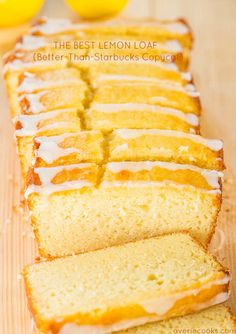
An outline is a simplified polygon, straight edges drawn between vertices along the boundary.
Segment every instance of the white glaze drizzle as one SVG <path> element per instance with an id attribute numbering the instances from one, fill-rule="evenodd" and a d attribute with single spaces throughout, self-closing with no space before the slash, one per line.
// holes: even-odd
<path id="1" fill-rule="evenodd" d="M 21 101 L 25 98 L 26 98 L 30 106 L 30 112 L 32 112 L 34 114 L 41 112 L 46 110 L 44 105 L 40 102 L 40 100 L 44 95 L 48 93 L 47 91 L 41 91 L 41 92 L 30 94 L 23 94 L 19 97 L 19 101 Z"/>
<path id="2" fill-rule="evenodd" d="M 7 72 L 10 71 L 19 71 L 32 69 L 37 68 L 35 69 L 46 68 L 58 67 L 58 61 L 53 60 L 51 61 L 34 61 L 36 62 L 20 59 L 16 59 L 13 61 L 9 62 L 4 65 L 3 69 L 3 73 L 5 76 Z M 61 63 L 62 65 L 66 65 L 67 61 L 65 58 Z"/>
<path id="3" fill-rule="evenodd" d="M 199 135 L 195 135 L 178 131 L 170 130 L 147 129 L 140 129 L 136 130 L 132 129 L 117 129 L 112 133 L 116 134 L 123 139 L 132 139 L 145 135 L 156 135 L 172 137 L 183 138 L 189 139 L 195 142 L 208 147 L 210 149 L 214 151 L 219 151 L 223 149 L 223 143 L 221 140 L 211 139 L 207 139 Z"/>
<path id="4" fill-rule="evenodd" d="M 177 117 L 194 126 L 198 126 L 199 124 L 199 118 L 195 115 L 191 113 L 185 113 L 179 110 L 172 108 L 160 107 L 162 106 L 147 104 L 132 103 L 114 104 L 107 104 L 93 103 L 90 108 L 90 110 L 94 110 L 99 112 L 108 113 L 120 112 L 127 111 L 127 112 L 132 111 L 146 111 L 150 112 L 166 114 Z"/>
<path id="5" fill-rule="evenodd" d="M 27 198 L 28 200 L 29 195 L 33 193 L 36 193 L 42 195 L 49 195 L 53 193 L 70 190 L 75 190 L 80 189 L 84 187 L 92 187 L 95 185 L 91 182 L 79 180 L 75 180 L 77 181 L 71 181 L 65 182 L 62 184 L 48 184 L 48 185 L 44 187 L 35 185 L 30 185 L 26 190 L 24 195 L 26 200 Z"/>
<path id="6" fill-rule="evenodd" d="M 77 110 L 72 108 L 71 109 L 67 108 L 69 109 L 63 109 L 50 111 L 46 113 L 37 114 L 35 115 L 21 115 L 17 116 L 12 120 L 15 124 L 19 121 L 22 125 L 22 129 L 19 129 L 15 131 L 15 135 L 18 136 L 31 136 L 35 134 L 39 129 L 38 128 L 38 124 L 39 122 L 44 120 L 51 119 L 61 114 L 68 112 L 74 112 Z M 56 127 L 56 125 L 60 123 L 60 125 L 65 122 L 63 122 L 52 123 L 52 127 Z M 44 129 L 46 128 L 44 127 L 39 130 Z"/>
<path id="7" fill-rule="evenodd" d="M 66 132 L 67 128 L 72 129 L 77 131 L 81 130 L 80 126 L 77 124 L 76 126 L 75 123 L 72 118 L 71 120 L 61 122 L 57 122 L 50 124 L 47 125 L 42 127 L 38 130 L 37 130 L 35 134 L 37 135 L 41 133 L 42 132 L 53 129 L 63 129 L 63 132 Z M 73 134 L 76 131 L 72 131 Z M 77 123 L 77 120 L 76 121 Z M 69 131 L 70 133 L 70 130 Z"/>
<path id="8" fill-rule="evenodd" d="M 183 48 L 180 43 L 176 40 L 170 40 L 168 41 L 167 41 L 163 44 L 167 49 L 168 50 L 175 52 L 182 52 L 183 50 Z"/>
<path id="9" fill-rule="evenodd" d="M 103 75 L 107 77 L 109 76 L 114 78 L 109 80 L 114 80 L 113 85 L 120 86 L 140 86 L 151 85 L 163 88 L 167 90 L 172 90 L 182 92 L 187 94 L 192 97 L 196 98 L 200 96 L 199 92 L 195 91 L 195 87 L 193 85 L 189 85 L 183 86 L 177 83 L 178 82 L 160 80 L 156 79 L 157 80 L 138 80 L 139 77 L 137 77 L 137 80 L 132 80 L 128 79 L 128 75 L 123 81 L 122 79 L 122 75 Z M 156 99 L 160 99 L 167 100 L 167 98 L 166 97 L 162 97 L 156 96 L 158 97 L 152 97 L 153 101 Z M 96 84 L 96 79 L 95 82 Z"/>
<path id="10" fill-rule="evenodd" d="M 42 34 L 46 35 L 50 35 L 57 34 L 63 32 L 76 30 L 76 27 L 80 28 L 78 27 L 80 26 L 72 24 L 70 20 L 64 19 L 58 19 L 43 17 L 44 20 L 45 21 L 41 23 L 32 27 L 31 32 L 33 33 L 37 32 L 36 33 L 40 32 Z"/>
<path id="11" fill-rule="evenodd" d="M 198 289 L 191 289 L 187 291 L 175 294 L 171 296 L 161 297 L 150 300 L 144 301 L 138 304 L 144 308 L 146 312 L 150 314 L 149 316 L 136 318 L 134 319 L 129 319 L 117 322 L 110 325 L 77 325 L 73 323 L 67 323 L 60 329 L 59 334 L 106 334 L 142 325 L 146 323 L 157 321 L 163 319 L 165 314 L 172 308 L 177 301 L 182 299 L 187 296 L 195 296 L 202 291 L 206 289 L 210 288 L 215 285 L 223 285 L 228 284 L 229 280 L 228 276 L 221 280 L 214 281 L 204 285 Z M 202 303 L 195 302 L 191 306 L 193 310 L 199 311 L 206 308 L 223 302 L 227 300 L 230 295 L 226 292 L 220 292 L 212 298 Z"/>
<path id="12" fill-rule="evenodd" d="M 176 64 L 172 62 L 173 63 L 161 62 L 163 61 L 141 60 L 143 59 L 135 60 L 118 60 L 100 61 L 98 62 L 97 60 L 89 59 L 84 59 L 83 62 L 83 64 L 87 63 L 88 64 L 98 64 L 102 65 L 104 63 L 108 63 L 106 62 L 123 65 L 126 64 L 142 65 L 151 66 L 162 68 L 167 70 L 175 72 L 179 72 L 179 70 Z M 75 61 L 71 61 L 75 63 L 77 62 Z"/>
<path id="13" fill-rule="evenodd" d="M 22 41 L 21 42 L 16 44 L 16 50 L 24 50 L 31 51 L 46 47 L 48 43 L 44 37 L 38 37 L 30 35 L 26 35 L 22 37 Z"/>
<path id="14" fill-rule="evenodd" d="M 196 172 L 200 174 L 213 189 L 220 189 L 219 179 L 223 177 L 223 173 L 215 170 L 209 170 L 200 168 L 196 166 L 183 164 L 178 164 L 170 162 L 155 161 L 145 161 L 141 162 L 111 162 L 106 165 L 107 169 L 113 173 L 118 173 L 125 170 L 133 172 L 138 172 L 144 170 L 151 171 L 153 168 L 158 167 L 165 169 L 174 171 L 177 170 L 188 170 Z"/>
<path id="15" fill-rule="evenodd" d="M 165 315 L 175 304 L 177 301 L 189 296 L 197 296 L 201 291 L 205 290 L 210 289 L 214 286 L 219 286 L 228 284 L 230 280 L 230 276 L 225 276 L 224 278 L 209 282 L 205 284 L 200 288 L 187 290 L 186 291 L 173 294 L 174 295 L 160 297 L 157 299 L 150 300 L 144 301 L 140 304 L 145 310 L 146 312 L 151 313 L 157 314 L 159 316 Z M 229 294 L 227 293 L 226 292 L 227 297 L 224 301 L 228 298 Z"/>
<path id="16" fill-rule="evenodd" d="M 164 30 L 168 30 L 175 33 L 181 34 L 185 34 L 189 32 L 188 28 L 184 23 L 180 22 L 175 22 L 163 23 L 160 21 L 149 21 L 145 22 L 141 21 L 134 21 L 126 19 L 121 19 L 119 20 L 110 20 L 100 23 L 94 23 L 93 26 L 114 26 L 124 25 L 138 27 L 141 25 L 139 24 L 145 25 L 145 27 L 153 27 L 160 28 Z M 85 29 L 87 25 L 88 28 L 92 27 L 91 26 L 91 24 L 84 24 Z"/>
<path id="17" fill-rule="evenodd" d="M 168 30 L 169 30 L 175 33 L 181 34 L 185 34 L 189 33 L 189 31 L 188 27 L 184 24 L 180 22 L 175 22 L 177 23 L 168 23 L 167 26 Z"/>
<path id="18" fill-rule="evenodd" d="M 62 156 L 64 156 L 68 155 L 72 153 L 76 153 L 81 154 L 81 155 L 86 154 L 85 150 L 78 149 L 74 147 L 63 148 L 58 145 L 65 139 L 71 137 L 78 137 L 80 140 L 84 138 L 85 139 L 88 134 L 100 134 L 100 132 L 95 130 L 96 131 L 84 131 L 77 133 L 65 133 L 60 135 L 47 137 L 48 136 L 38 137 L 35 138 L 35 142 L 39 144 L 39 148 L 35 150 L 35 157 L 37 157 L 42 158 L 45 162 L 50 163 L 51 163 Z"/>
<path id="19" fill-rule="evenodd" d="M 45 142 L 41 141 L 40 143 L 40 147 L 35 151 L 35 157 L 41 158 L 41 159 L 47 163 L 52 163 L 56 160 L 62 156 L 64 156 L 68 155 L 72 153 L 77 153 L 81 154 L 85 153 L 83 151 L 76 148 L 61 148 L 57 143 L 52 141 L 50 142 Z"/>
<path id="20" fill-rule="evenodd" d="M 157 162 L 144 161 L 146 162 L 113 162 L 106 165 L 107 170 L 109 170 L 114 173 L 117 173 L 123 170 L 131 170 L 132 172 L 136 172 L 142 170 L 150 170 L 156 166 L 167 169 L 172 170 L 176 170 L 180 169 L 191 170 L 195 171 L 201 174 L 212 188 L 211 190 L 206 190 L 207 193 L 217 194 L 221 193 L 219 181 L 219 178 L 223 177 L 223 173 L 217 171 L 201 169 L 201 168 L 189 165 L 180 165 L 173 163 Z M 58 191 L 64 191 L 64 190 L 80 188 L 82 184 L 80 180 L 77 181 L 65 182 L 58 185 L 51 184 L 51 179 L 60 171 L 64 169 L 75 169 L 79 166 L 85 167 L 86 166 L 92 166 L 88 162 L 87 164 L 83 164 L 71 165 L 63 166 L 39 168 L 35 168 L 34 171 L 39 175 L 41 182 L 41 186 L 31 185 L 27 188 L 25 195 L 26 199 L 32 192 L 34 192 L 47 195 L 53 192 Z M 122 186 L 131 187 L 161 186 L 166 183 L 171 184 L 177 187 L 185 187 L 186 185 L 177 184 L 172 181 L 164 180 L 160 182 L 134 181 L 111 181 L 103 180 L 100 185 L 102 187 Z M 91 186 L 95 186 L 93 183 Z"/>
<path id="21" fill-rule="evenodd" d="M 114 324 L 105 326 L 100 325 L 77 325 L 73 323 L 68 323 L 64 325 L 63 326 L 60 330 L 58 334 L 106 334 L 119 331 L 124 329 L 128 329 L 128 328 L 140 326 L 152 321 L 159 320 L 158 317 L 153 316 L 151 317 L 143 317 L 130 320 L 121 321 Z"/>
<path id="22" fill-rule="evenodd" d="M 153 187 L 157 188 L 158 187 L 169 186 L 173 187 L 177 189 L 183 189 L 183 191 L 187 188 L 185 187 L 190 187 L 194 188 L 194 186 L 190 186 L 189 184 L 183 184 L 175 183 L 172 181 L 165 180 L 161 181 L 113 181 L 109 181 L 105 180 L 100 184 L 101 188 L 111 188 L 115 187 L 134 188 L 146 188 Z M 219 189 L 213 189 L 209 190 L 201 189 L 202 192 L 213 195 L 221 195 L 221 190 Z"/>
<path id="23" fill-rule="evenodd" d="M 55 87 L 63 86 L 68 83 L 78 85 L 78 84 L 82 84 L 82 80 L 78 78 L 79 79 L 72 78 L 68 78 L 53 80 L 48 80 L 46 81 L 36 77 L 37 76 L 31 73 L 25 72 L 24 75 L 24 79 L 17 89 L 19 93 L 25 92 L 23 93 L 29 93 L 34 91 L 35 90 L 48 88 Z"/>
<path id="24" fill-rule="evenodd" d="M 185 80 L 189 82 L 192 80 L 192 76 L 191 73 L 187 72 L 181 72 L 181 76 L 183 80 Z"/>
<path id="25" fill-rule="evenodd" d="M 41 185 L 37 185 L 33 184 L 29 185 L 26 190 L 24 195 L 26 200 L 31 193 L 36 193 L 44 195 L 48 195 L 55 192 L 75 189 L 79 189 L 83 187 L 89 187 L 94 186 L 94 183 L 83 180 L 68 181 L 60 184 L 54 184 L 50 181 L 60 172 L 64 170 L 69 170 L 88 168 L 94 165 L 90 163 L 83 163 L 77 164 L 64 166 L 50 167 L 46 167 L 34 168 L 34 173 L 38 174 L 39 178 L 41 182 Z"/>
<path id="26" fill-rule="evenodd" d="M 124 82 L 126 86 L 128 82 L 135 82 L 135 84 L 151 84 L 149 85 L 156 84 L 161 86 L 165 86 L 170 87 L 173 89 L 179 89 L 183 90 L 182 85 L 180 82 L 176 81 L 170 81 L 158 79 L 154 77 L 147 77 L 135 75 L 118 75 L 102 74 L 98 76 L 97 76 L 93 82 L 93 84 L 96 88 L 96 85 L 101 82 L 112 81 L 113 81 L 117 83 L 121 82 L 123 84 Z"/>

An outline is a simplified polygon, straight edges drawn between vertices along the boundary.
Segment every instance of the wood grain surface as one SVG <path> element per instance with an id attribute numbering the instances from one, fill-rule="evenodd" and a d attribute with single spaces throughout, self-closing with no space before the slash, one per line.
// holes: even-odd
<path id="1" fill-rule="evenodd" d="M 145 17 L 168 18 L 185 17 L 190 23 L 194 33 L 195 39 L 191 68 L 197 87 L 201 94 L 201 99 L 203 107 L 202 126 L 204 136 L 222 138 L 225 144 L 225 160 L 227 168 L 224 187 L 224 199 L 218 225 L 220 230 L 224 231 L 225 239 L 224 245 L 220 251 L 215 251 L 216 235 L 210 248 L 230 269 L 232 274 L 231 297 L 229 303 L 236 314 L 236 191 L 235 187 L 236 169 L 236 69 L 235 61 L 236 57 L 236 0 L 202 0 L 198 1 L 190 0 L 132 0 L 123 15 L 129 17 Z M 0 222 L 1 226 L 0 233 L 0 334 L 31 334 L 33 331 L 26 303 L 22 281 L 20 273 L 24 265 L 34 262 L 37 252 L 33 234 L 22 203 L 21 182 L 18 160 L 16 156 L 12 125 L 9 115 L 6 95 L 2 79 L 0 81 Z M 62 0 L 48 0 L 45 5 L 41 14 L 53 17 L 74 17 L 73 13 L 67 8 Z M 3 39 L 0 30 L 0 50 L 3 45 Z M 9 34 L 9 42 L 11 42 L 11 34 Z M 15 35 L 12 38 L 14 42 Z"/>

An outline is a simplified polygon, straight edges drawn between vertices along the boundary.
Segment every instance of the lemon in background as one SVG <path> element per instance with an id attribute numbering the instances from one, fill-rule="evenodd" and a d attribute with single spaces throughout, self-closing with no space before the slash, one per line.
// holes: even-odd
<path id="1" fill-rule="evenodd" d="M 25 22 L 30 19 L 39 12 L 44 2 L 44 0 L 0 0 L 0 28 L 3 27 L 8 27 L 20 24 Z"/>
<path id="2" fill-rule="evenodd" d="M 129 0 L 65 0 L 68 4 L 77 14 L 83 18 L 88 19 L 94 19 L 99 18 L 116 15 L 118 13 L 124 8 L 128 1 Z"/>

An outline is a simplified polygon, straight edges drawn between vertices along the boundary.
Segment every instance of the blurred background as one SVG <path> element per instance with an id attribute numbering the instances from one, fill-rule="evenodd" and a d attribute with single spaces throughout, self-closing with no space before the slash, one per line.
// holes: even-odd
<path id="1" fill-rule="evenodd" d="M 236 67 L 235 63 L 236 55 L 236 0 L 133 0 L 125 1 L 115 0 L 115 6 L 112 0 L 68 0 L 67 4 L 64 0 L 39 0 L 35 7 L 31 8 L 33 0 L 14 0 L 15 6 L 9 15 L 3 15 L 0 8 L 0 54 L 11 48 L 22 33 L 26 31 L 30 25 L 30 21 L 10 27 L 6 27 L 7 22 L 17 22 L 22 14 L 29 14 L 36 13 L 32 21 L 43 15 L 56 18 L 80 19 L 78 12 L 83 13 L 83 17 L 96 16 L 108 11 L 123 17 L 170 19 L 180 17 L 186 18 L 193 30 L 195 40 L 191 58 L 191 70 L 197 88 L 200 92 L 203 112 L 201 121 L 204 136 L 223 139 L 225 147 L 225 161 L 227 166 L 224 191 L 224 201 L 220 216 L 220 225 L 226 236 L 225 246 L 220 255 L 222 261 L 229 265 L 234 278 L 230 303 L 236 313 L 236 234 L 235 226 L 236 222 L 236 188 L 234 184 L 236 176 L 236 114 L 235 110 L 236 100 Z M 0 334 L 32 334 L 22 283 L 17 277 L 24 264 L 34 262 L 35 253 L 27 251 L 34 248 L 34 240 L 27 237 L 20 237 L 21 231 L 30 231 L 29 225 L 24 222 L 21 213 L 16 210 L 20 205 L 19 189 L 20 185 L 20 174 L 13 136 L 13 131 L 9 115 L 6 95 L 3 80 L 0 79 L 0 201 L 0 223 L 5 224 L 4 231 L 0 236 Z M 101 8 L 97 9 L 92 1 L 103 3 Z M 0 5 L 5 2 L 9 0 L 0 0 Z M 28 3 L 28 7 L 23 7 L 24 2 Z M 19 5 L 18 11 L 14 12 Z"/>

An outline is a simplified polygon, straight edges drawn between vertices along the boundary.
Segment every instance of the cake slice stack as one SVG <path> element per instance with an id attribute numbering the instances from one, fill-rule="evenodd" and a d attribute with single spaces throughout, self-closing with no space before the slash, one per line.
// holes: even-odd
<path id="1" fill-rule="evenodd" d="M 86 23 L 72 23 L 66 20 L 51 20 L 42 18 L 5 59 L 4 73 L 15 129 L 16 140 L 25 186 L 25 195 L 41 257 L 51 259 L 28 267 L 24 271 L 29 304 L 41 334 L 111 333 L 170 333 L 171 329 L 200 329 L 235 330 L 234 320 L 225 306 L 213 306 L 228 299 L 229 273 L 203 248 L 208 245 L 214 232 L 222 198 L 223 158 L 223 145 L 221 140 L 204 138 L 200 134 L 201 105 L 199 95 L 187 70 L 192 42 L 191 31 L 184 20 L 168 21 L 143 21 L 127 20 Z M 55 40 L 70 42 L 71 53 L 56 48 Z M 156 45 L 147 52 L 141 46 L 148 41 Z M 81 47 L 86 41 L 90 47 Z M 109 41 L 110 50 L 105 47 Z"/>

